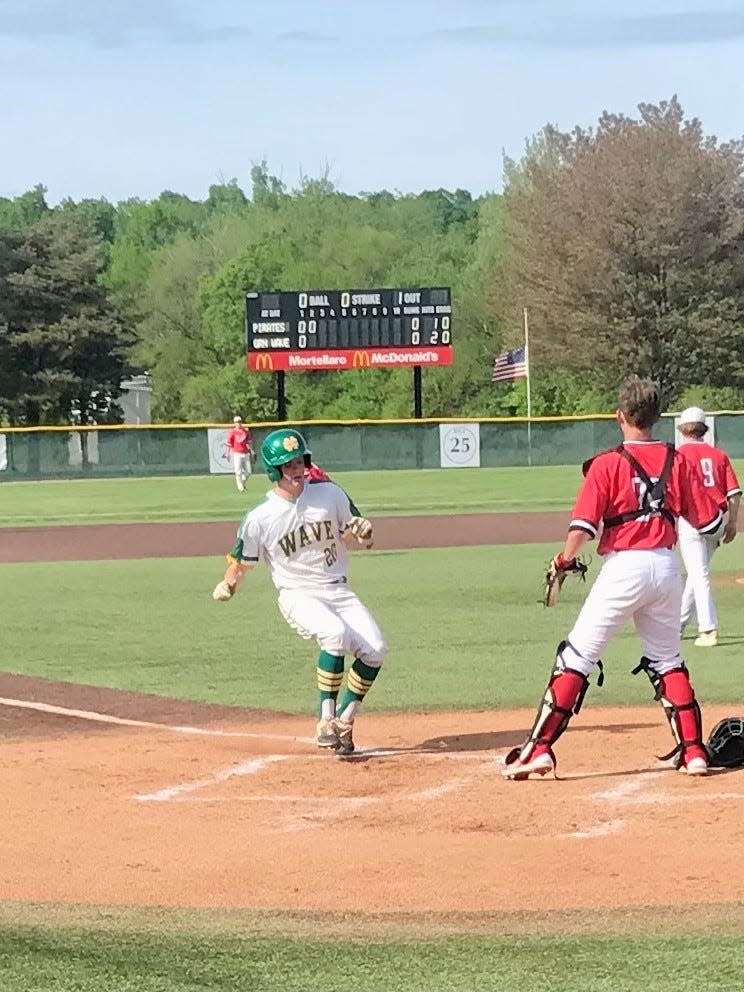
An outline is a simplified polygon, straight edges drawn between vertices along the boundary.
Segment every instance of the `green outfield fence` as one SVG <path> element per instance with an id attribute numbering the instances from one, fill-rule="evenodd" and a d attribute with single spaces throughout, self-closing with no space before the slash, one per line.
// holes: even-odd
<path id="1" fill-rule="evenodd" d="M 268 423 L 251 425 L 256 451 L 268 432 L 280 426 L 296 426 L 305 434 L 316 461 L 329 471 L 440 468 L 440 424 L 479 424 L 481 467 L 578 464 L 597 451 L 618 444 L 619 435 L 614 415 L 596 415 L 558 418 L 515 418 L 352 421 L 299 421 L 288 424 Z M 208 474 L 215 469 L 215 450 L 221 447 L 219 431 L 228 429 L 223 424 L 139 425 L 87 427 L 0 428 L 0 481 L 89 477 L 110 477 Z M 715 415 L 715 440 L 733 458 L 744 458 L 744 412 L 724 411 Z M 663 417 L 656 436 L 671 441 L 674 435 L 673 415 Z"/>

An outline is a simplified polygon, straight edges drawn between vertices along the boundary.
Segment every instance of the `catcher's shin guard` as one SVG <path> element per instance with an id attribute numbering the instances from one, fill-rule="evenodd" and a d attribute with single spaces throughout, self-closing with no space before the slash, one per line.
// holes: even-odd
<path id="1" fill-rule="evenodd" d="M 689 674 L 684 662 L 670 671 L 660 674 L 654 668 L 654 661 L 644 656 L 633 670 L 633 675 L 645 670 L 654 689 L 654 698 L 661 703 L 677 746 L 666 755 L 659 756 L 659 760 L 665 761 L 674 758 L 675 767 L 686 766 L 694 759 L 703 759 L 707 762 L 707 753 L 703 743 L 701 711 L 689 678 Z"/>
<path id="2" fill-rule="evenodd" d="M 558 647 L 556 664 L 553 670 L 534 724 L 527 741 L 520 747 L 512 749 L 506 757 L 504 773 L 509 778 L 509 765 L 530 765 L 541 755 L 549 755 L 555 767 L 556 761 L 553 751 L 553 745 L 566 729 L 572 716 L 578 713 L 589 685 L 588 677 L 582 673 L 565 666 L 561 655 L 568 642 L 562 641 Z M 546 762 L 542 774 L 548 770 Z"/>

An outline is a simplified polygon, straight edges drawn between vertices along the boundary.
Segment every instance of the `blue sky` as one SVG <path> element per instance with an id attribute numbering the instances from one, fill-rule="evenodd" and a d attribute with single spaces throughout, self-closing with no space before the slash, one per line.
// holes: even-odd
<path id="1" fill-rule="evenodd" d="M 0 90 L 2 97 L 0 196 L 15 196 L 39 182 L 48 187 L 48 201 L 104 196 L 115 202 L 132 196 L 150 199 L 166 188 L 203 200 L 210 184 L 234 178 L 249 193 L 251 166 L 262 160 L 291 188 L 326 171 L 338 188 L 350 193 L 385 189 L 402 192 L 462 187 L 476 195 L 501 188 L 503 154 L 519 158 L 526 140 L 549 122 L 565 129 L 592 125 L 603 110 L 635 115 L 638 102 L 657 102 L 677 93 L 687 115 L 700 117 L 706 132 L 727 140 L 744 134 L 744 0 L 430 0 L 264 0 L 0 0 Z"/>

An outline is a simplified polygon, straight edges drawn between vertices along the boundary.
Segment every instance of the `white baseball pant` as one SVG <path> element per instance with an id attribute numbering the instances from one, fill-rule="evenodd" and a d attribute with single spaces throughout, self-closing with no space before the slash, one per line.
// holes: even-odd
<path id="1" fill-rule="evenodd" d="M 632 619 L 642 643 L 642 655 L 656 662 L 653 669 L 662 675 L 681 664 L 679 619 L 682 587 L 676 553 L 670 549 L 613 551 L 605 556 L 603 565 L 589 592 L 562 653 L 566 666 L 589 676 L 607 646 L 628 620 Z"/>
<path id="2" fill-rule="evenodd" d="M 371 667 L 381 667 L 387 652 L 387 646 L 378 625 L 368 610 L 352 590 L 344 582 L 310 588 L 281 590 L 278 601 L 280 611 L 289 625 L 305 639 L 315 639 L 322 650 L 335 655 L 353 654 Z"/>
<path id="3" fill-rule="evenodd" d="M 684 519 L 680 518 L 678 524 L 678 544 L 687 575 L 682 598 L 680 623 L 683 628 L 696 612 L 699 631 L 705 632 L 717 629 L 718 625 L 717 613 L 712 594 L 709 563 L 719 544 L 726 523 L 713 535 L 702 535 Z"/>
<path id="4" fill-rule="evenodd" d="M 243 491 L 248 477 L 251 473 L 251 469 L 250 454 L 232 451 L 232 459 L 235 477 L 238 490 Z"/>

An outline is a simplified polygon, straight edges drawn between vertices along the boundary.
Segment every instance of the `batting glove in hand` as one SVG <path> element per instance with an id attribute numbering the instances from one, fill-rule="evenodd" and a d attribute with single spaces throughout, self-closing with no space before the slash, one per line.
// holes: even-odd
<path id="1" fill-rule="evenodd" d="M 553 558 L 548 567 L 545 577 L 545 584 L 543 602 L 546 607 L 555 607 L 559 601 L 561 589 L 567 575 L 574 575 L 584 581 L 589 566 L 583 561 L 576 558 L 568 559 L 561 553 Z"/>
<path id="2" fill-rule="evenodd" d="M 226 601 L 232 598 L 236 587 L 223 579 L 216 586 L 212 594 L 213 601 Z"/>
<path id="3" fill-rule="evenodd" d="M 356 538 L 358 542 L 368 548 L 372 547 L 374 538 L 373 531 L 373 525 L 367 518 L 355 516 L 351 518 L 348 525 L 348 529 Z"/>

